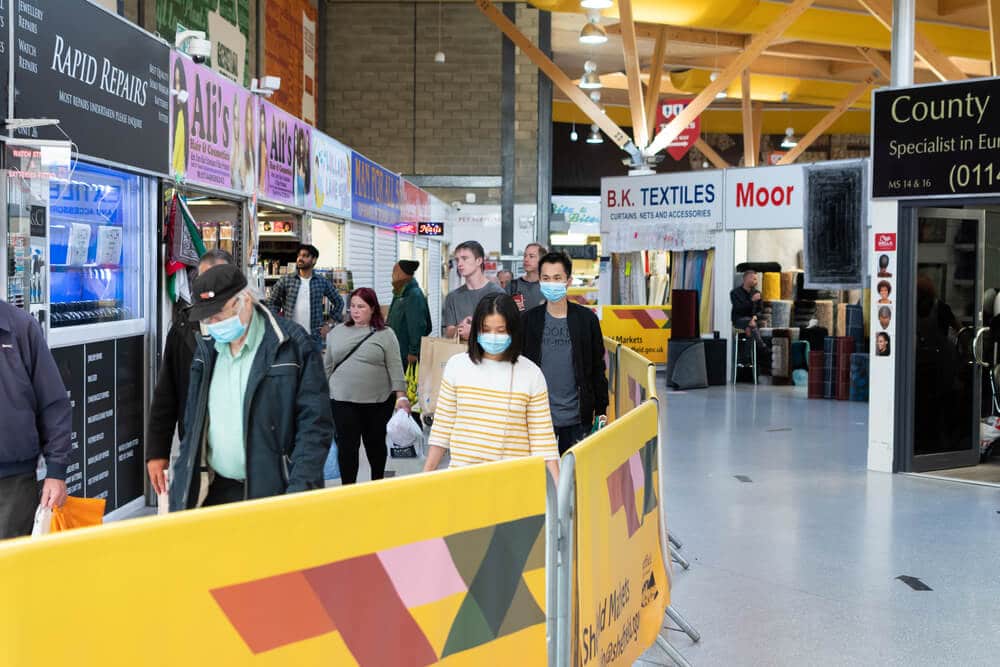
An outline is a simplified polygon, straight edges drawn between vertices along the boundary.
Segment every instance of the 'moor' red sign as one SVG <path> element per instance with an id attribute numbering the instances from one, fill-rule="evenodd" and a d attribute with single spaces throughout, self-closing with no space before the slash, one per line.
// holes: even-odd
<path id="1" fill-rule="evenodd" d="M 700 115 L 685 128 L 667 148 L 667 152 L 677 161 L 683 158 L 700 137 Z M 662 101 L 657 107 L 657 118 L 656 122 L 657 128 L 661 128 L 675 118 L 688 104 L 690 100 L 675 100 L 671 101 Z"/>
<path id="2" fill-rule="evenodd" d="M 876 251 L 896 251 L 896 233 L 877 233 L 875 236 L 875 241 Z"/>

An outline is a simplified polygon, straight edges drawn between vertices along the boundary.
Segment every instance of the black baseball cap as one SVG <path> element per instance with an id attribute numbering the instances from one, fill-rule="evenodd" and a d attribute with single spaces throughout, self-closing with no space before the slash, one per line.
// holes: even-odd
<path id="1" fill-rule="evenodd" d="M 223 264 L 211 268 L 198 276 L 191 286 L 193 304 L 190 310 L 189 317 L 194 320 L 204 320 L 220 312 L 230 300 L 245 289 L 248 284 L 246 278 L 237 266 L 230 264 Z"/>

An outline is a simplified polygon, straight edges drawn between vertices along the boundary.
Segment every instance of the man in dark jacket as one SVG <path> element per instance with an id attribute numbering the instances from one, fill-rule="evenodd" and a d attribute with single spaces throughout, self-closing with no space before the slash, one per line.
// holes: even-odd
<path id="1" fill-rule="evenodd" d="M 198 322 L 190 320 L 187 308 L 179 309 L 167 335 L 159 373 L 152 397 L 146 442 L 146 462 L 151 484 L 158 495 L 167 491 L 166 476 L 175 430 L 181 439 L 184 434 L 184 408 L 186 404 L 190 370 L 198 339 L 202 337 Z M 233 256 L 222 249 L 212 249 L 201 257 L 198 269 L 199 274 L 218 264 L 234 264 Z"/>
<path id="2" fill-rule="evenodd" d="M 323 487 L 323 467 L 334 432 L 322 359 L 313 341 L 301 326 L 278 317 L 253 300 L 242 272 L 232 264 L 211 268 L 195 280 L 192 289 L 194 301 L 190 316 L 201 321 L 214 341 L 200 340 L 193 360 L 185 419 L 186 430 L 170 481 L 169 504 L 171 511 L 284 494 Z"/>
<path id="3" fill-rule="evenodd" d="M 548 253 L 539 262 L 541 295 L 547 301 L 524 314 L 523 355 L 541 367 L 546 380 L 553 423 L 561 455 L 590 433 L 594 418 L 606 415 L 608 403 L 608 384 L 605 375 L 603 337 L 597 317 L 590 309 L 568 301 L 565 294 L 571 281 L 572 261 L 564 253 Z"/>
<path id="4" fill-rule="evenodd" d="M 731 315 L 732 326 L 736 329 L 743 332 L 748 338 L 753 337 L 758 347 L 763 348 L 764 344 L 758 329 L 758 316 L 762 311 L 763 306 L 760 291 L 756 289 L 757 279 L 757 273 L 753 270 L 746 270 L 743 275 L 742 284 L 730 291 L 730 298 L 732 306 Z"/>
<path id="5" fill-rule="evenodd" d="M 418 363 L 422 337 L 429 335 L 432 329 L 431 317 L 426 298 L 414 276 L 420 262 L 409 260 L 400 260 L 393 268 L 392 276 L 393 296 L 386 323 L 395 333 L 399 342 L 404 370 L 411 364 Z"/>
<path id="6" fill-rule="evenodd" d="M 67 496 L 65 479 L 72 452 L 71 435 L 71 407 L 62 378 L 39 325 L 27 312 L 0 300 L 0 421 L 3 431 L 0 441 L 0 539 L 23 536 L 31 533 L 35 509 L 41 503 L 47 507 L 62 506 Z M 46 477 L 41 487 L 41 499 L 36 478 L 36 469 L 40 453 L 45 457 Z"/>

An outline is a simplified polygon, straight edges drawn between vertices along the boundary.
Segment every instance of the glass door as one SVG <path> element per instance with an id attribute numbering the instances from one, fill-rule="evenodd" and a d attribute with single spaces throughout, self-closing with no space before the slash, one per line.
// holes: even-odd
<path id="1" fill-rule="evenodd" d="M 984 210 L 928 208 L 917 212 L 917 236 L 915 300 L 913 419 L 913 472 L 923 472 L 975 465 L 979 459 L 979 437 L 984 375 L 976 354 L 977 334 L 983 326 L 984 260 L 986 242 L 986 214 Z M 879 294 L 880 302 L 892 299 Z"/>

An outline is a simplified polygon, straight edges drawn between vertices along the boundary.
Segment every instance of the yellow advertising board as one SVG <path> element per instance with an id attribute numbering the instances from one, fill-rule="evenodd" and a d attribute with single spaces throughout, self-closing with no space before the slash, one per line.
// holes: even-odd
<path id="1" fill-rule="evenodd" d="M 671 331 L 671 306 L 640 306 L 606 305 L 601 307 L 601 327 L 603 334 L 619 342 L 637 352 L 656 364 L 665 364 L 667 359 L 667 344 Z"/>
<path id="2" fill-rule="evenodd" d="M 544 665 L 546 661 L 545 504 L 546 470 L 542 459 L 532 458 L 186 512 L 0 543 L 0 665 L 362 665 Z"/>
<path id="3" fill-rule="evenodd" d="M 576 486 L 576 551 L 578 611 L 575 624 L 575 664 L 580 666 L 631 665 L 656 641 L 670 597 L 670 586 L 660 541 L 660 491 L 657 461 L 658 435 L 657 403 L 651 400 L 620 417 L 606 428 L 574 447 Z"/>

